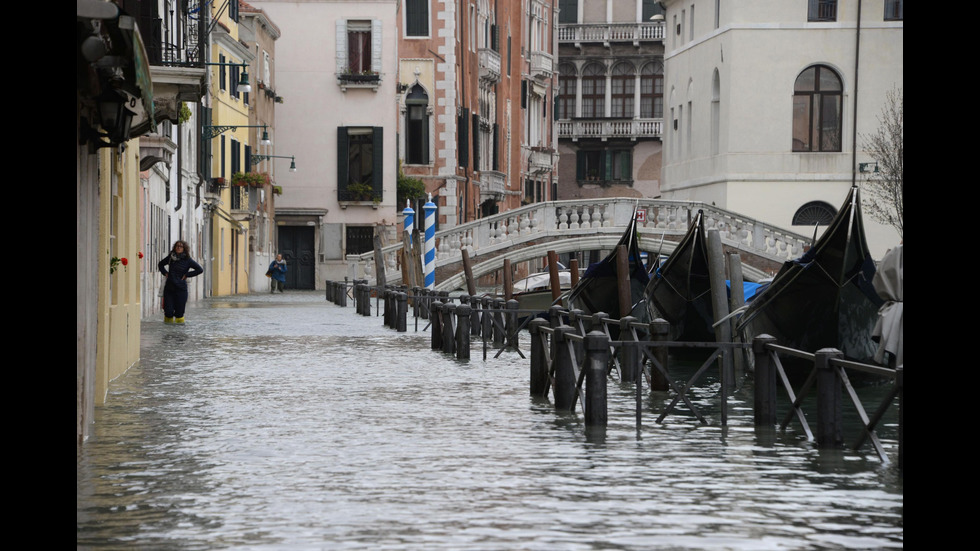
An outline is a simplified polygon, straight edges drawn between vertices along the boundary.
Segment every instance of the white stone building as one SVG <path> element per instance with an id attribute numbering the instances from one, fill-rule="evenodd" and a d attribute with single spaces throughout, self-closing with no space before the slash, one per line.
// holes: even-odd
<path id="1" fill-rule="evenodd" d="M 888 91 L 903 88 L 903 0 L 753 0 L 734 2 L 715 0 L 667 0 L 665 50 L 665 124 L 662 198 L 700 200 L 801 233 L 810 234 L 814 223 L 834 214 L 852 183 L 863 181 L 858 165 L 872 160 L 862 148 L 864 137 L 874 132 Z M 872 253 L 879 258 L 900 239 L 895 229 L 879 225 L 865 215 L 865 226 Z"/>

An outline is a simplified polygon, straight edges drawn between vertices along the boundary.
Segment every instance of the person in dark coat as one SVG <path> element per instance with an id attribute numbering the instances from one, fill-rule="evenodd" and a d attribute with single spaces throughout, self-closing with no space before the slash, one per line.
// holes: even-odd
<path id="1" fill-rule="evenodd" d="M 286 262 L 283 258 L 282 254 L 277 254 L 276 258 L 270 265 L 268 269 L 269 275 L 271 278 L 271 293 L 274 293 L 278 289 L 280 293 L 284 292 L 285 274 L 287 270 L 287 266 Z"/>
<path id="2" fill-rule="evenodd" d="M 203 272 L 203 268 L 189 256 L 189 246 L 185 241 L 179 240 L 174 243 L 171 252 L 158 263 L 159 270 L 166 278 L 163 297 L 165 319 L 165 323 L 174 323 L 183 324 L 186 303 L 188 296 L 186 279 L 199 276 Z"/>

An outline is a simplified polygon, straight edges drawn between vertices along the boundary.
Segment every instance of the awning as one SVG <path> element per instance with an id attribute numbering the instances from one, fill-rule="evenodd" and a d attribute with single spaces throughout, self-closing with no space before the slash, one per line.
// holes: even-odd
<path id="1" fill-rule="evenodd" d="M 231 214 L 217 206 L 218 205 L 213 205 L 213 209 L 216 214 L 220 217 L 231 223 L 236 226 L 238 230 L 244 232 L 248 229 L 238 221 L 233 218 Z"/>

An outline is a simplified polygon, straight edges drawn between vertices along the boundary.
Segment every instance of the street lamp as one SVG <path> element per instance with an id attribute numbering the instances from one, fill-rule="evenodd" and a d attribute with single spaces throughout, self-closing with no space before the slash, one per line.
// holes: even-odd
<path id="1" fill-rule="evenodd" d="M 267 125 L 202 125 L 202 136 L 206 139 L 211 139 L 229 130 L 235 131 L 239 128 L 263 128 L 262 137 L 259 144 L 268 146 L 272 144 L 267 131 Z"/>
<path id="2" fill-rule="evenodd" d="M 295 156 L 264 155 L 262 154 L 251 154 L 251 164 L 256 165 L 263 161 L 267 159 L 274 158 L 287 158 L 291 159 L 291 164 L 288 170 L 293 173 L 297 172 L 295 160 Z"/>
<path id="3" fill-rule="evenodd" d="M 238 63 L 225 63 L 205 62 L 202 64 L 209 66 L 239 66 L 243 69 L 240 74 L 237 88 L 239 92 L 247 93 L 251 93 L 251 87 L 249 83 L 248 75 L 247 71 L 248 65 L 246 62 Z"/>

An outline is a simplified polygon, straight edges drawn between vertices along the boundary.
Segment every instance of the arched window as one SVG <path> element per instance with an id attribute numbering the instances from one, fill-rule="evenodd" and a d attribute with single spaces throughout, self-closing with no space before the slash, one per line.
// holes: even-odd
<path id="1" fill-rule="evenodd" d="M 612 107 L 611 116 L 622 118 L 633 118 L 634 111 L 635 72 L 632 65 L 624 62 L 614 66 L 612 73 L 611 85 L 612 89 L 611 93 Z"/>
<path id="2" fill-rule="evenodd" d="M 574 65 L 567 63 L 562 63 L 559 67 L 559 88 L 557 108 L 557 119 L 570 119 L 575 116 L 576 86 L 576 73 Z"/>
<path id="3" fill-rule="evenodd" d="M 663 66 L 661 62 L 647 63 L 641 70 L 641 100 L 640 118 L 663 118 Z"/>
<path id="4" fill-rule="evenodd" d="M 812 201 L 799 208 L 794 215 L 792 225 L 805 225 L 809 226 L 816 225 L 829 225 L 836 215 L 836 210 L 830 204 L 820 201 Z"/>
<path id="5" fill-rule="evenodd" d="M 582 116 L 587 118 L 604 117 L 605 113 L 604 101 L 605 97 L 605 69 L 602 65 L 595 63 L 591 63 L 584 68 L 582 79 Z"/>
<path id="6" fill-rule="evenodd" d="M 818 65 L 806 69 L 797 77 L 794 89 L 793 106 L 793 151 L 804 152 L 840 152 L 842 145 L 842 81 L 835 71 L 828 66 Z"/>
<path id="7" fill-rule="evenodd" d="M 405 133 L 405 163 L 410 164 L 428 164 L 429 142 L 428 97 L 422 85 L 415 84 L 406 98 Z"/>

